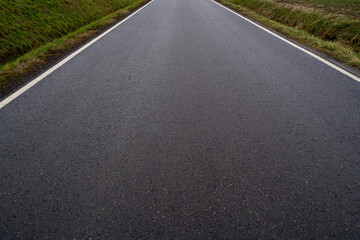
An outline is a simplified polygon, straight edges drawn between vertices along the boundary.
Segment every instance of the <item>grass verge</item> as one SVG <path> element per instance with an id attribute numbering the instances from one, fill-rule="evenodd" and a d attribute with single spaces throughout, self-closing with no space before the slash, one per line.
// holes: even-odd
<path id="1" fill-rule="evenodd" d="M 220 3 L 236 11 L 257 21 L 262 24 L 279 32 L 293 39 L 310 47 L 323 52 L 339 60 L 359 69 L 360 69 L 360 20 L 352 16 L 327 12 L 317 10 L 310 7 L 297 4 L 284 3 L 279 0 L 216 0 Z"/>
<path id="2" fill-rule="evenodd" d="M 125 17 L 151 0 L 135 0 L 133 1 L 128 1 L 126 6 L 114 12 L 81 27 L 71 32 L 44 44 L 39 47 L 34 48 L 10 61 L 1 63 L 0 68 L 0 98 L 3 97 L 26 81 L 26 76 L 31 75 L 46 65 L 49 61 L 58 59 L 61 56 L 73 49 L 80 44 L 95 35 L 108 26 Z"/>

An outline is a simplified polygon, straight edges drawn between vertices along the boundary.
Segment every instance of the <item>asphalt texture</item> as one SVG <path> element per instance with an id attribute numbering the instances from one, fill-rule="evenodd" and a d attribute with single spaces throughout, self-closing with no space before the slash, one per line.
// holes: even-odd
<path id="1" fill-rule="evenodd" d="M 0 111 L 0 239 L 360 239 L 360 87 L 359 83 L 276 38 L 208 0 L 156 0 L 9 104 Z"/>

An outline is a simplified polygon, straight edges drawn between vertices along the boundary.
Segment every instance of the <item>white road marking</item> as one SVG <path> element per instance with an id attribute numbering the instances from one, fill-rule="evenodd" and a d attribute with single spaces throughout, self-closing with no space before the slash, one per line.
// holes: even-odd
<path id="1" fill-rule="evenodd" d="M 263 30 L 279 39 L 296 48 L 307 54 L 320 61 L 336 70 L 353 79 L 358 82 L 360 82 L 360 78 L 357 76 L 345 70 L 334 64 L 315 54 L 303 48 L 284 38 L 265 28 L 247 18 L 232 10 L 228 8 L 213 0 L 210 0 L 213 2 L 223 8 L 235 14 L 250 23 Z"/>
<path id="2" fill-rule="evenodd" d="M 0 102 L 0 109 L 1 109 L 32 87 L 39 82 L 70 60 L 84 50 L 96 42 L 107 34 L 126 21 L 153 1 L 150 1 L 150 2 L 146 4 L 130 15 L 123 20 L 112 27 L 91 41 L 58 63 L 36 78 L 34 79 L 18 90 L 10 95 Z"/>

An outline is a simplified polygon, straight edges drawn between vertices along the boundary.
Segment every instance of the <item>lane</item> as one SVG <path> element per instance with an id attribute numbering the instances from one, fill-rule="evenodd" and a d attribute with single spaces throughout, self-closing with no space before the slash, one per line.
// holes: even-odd
<path id="1" fill-rule="evenodd" d="M 150 238 L 220 238 L 251 239 L 255 238 L 306 239 L 330 238 L 335 239 L 357 239 L 360 235 L 359 209 L 360 84 L 335 70 L 263 31 L 208 0 L 155 0 L 140 12 L 54 72 L 0 111 L 0 231 L 2 239 L 21 238 L 79 239 Z"/>
<path id="2" fill-rule="evenodd" d="M 321 53 L 315 53 L 312 51 L 305 48 L 294 42 L 289 39 L 287 39 L 276 32 L 271 30 L 264 27 L 252 20 L 244 16 L 225 6 L 219 3 L 214 0 L 210 0 L 219 6 L 240 17 L 241 18 L 254 25 L 273 36 L 305 53 L 314 58 L 334 69 L 353 79 L 358 82 L 360 82 L 360 78 L 352 72 L 356 69 L 349 70 L 351 69 L 346 69 L 344 68 L 348 68 L 342 64 L 338 62 L 333 62 L 333 59 L 327 58 L 329 59 L 324 59 L 327 57 L 321 57 L 319 54 Z M 343 66 L 338 66 L 341 65 Z"/>
<path id="3" fill-rule="evenodd" d="M 1 109 L 32 87 L 45 78 L 53 72 L 69 61 L 74 57 L 97 41 L 101 39 L 102 37 L 106 35 L 114 29 L 125 22 L 134 15 L 141 10 L 151 3 L 151 1 L 149 1 L 141 7 L 135 11 L 133 12 L 124 19 L 114 25 L 96 37 L 90 40 L 79 48 L 66 56 L 61 60 L 51 67 L 31 80 L 15 91 L 2 99 L 1 98 L 0 105 L 0 109 Z"/>

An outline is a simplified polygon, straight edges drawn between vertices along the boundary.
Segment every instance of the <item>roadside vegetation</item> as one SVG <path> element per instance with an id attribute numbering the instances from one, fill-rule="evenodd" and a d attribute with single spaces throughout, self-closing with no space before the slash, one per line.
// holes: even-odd
<path id="1" fill-rule="evenodd" d="M 219 0 L 217 1 L 241 13 L 302 43 L 316 49 L 326 53 L 350 65 L 360 69 L 360 0 Z"/>
<path id="2" fill-rule="evenodd" d="M 13 88 L 20 84 L 19 79 L 28 72 L 40 65 L 50 58 L 64 52 L 90 37 L 105 26 L 114 22 L 118 19 L 125 16 L 149 0 L 1 0 L 0 5 L 0 97 Z"/>

